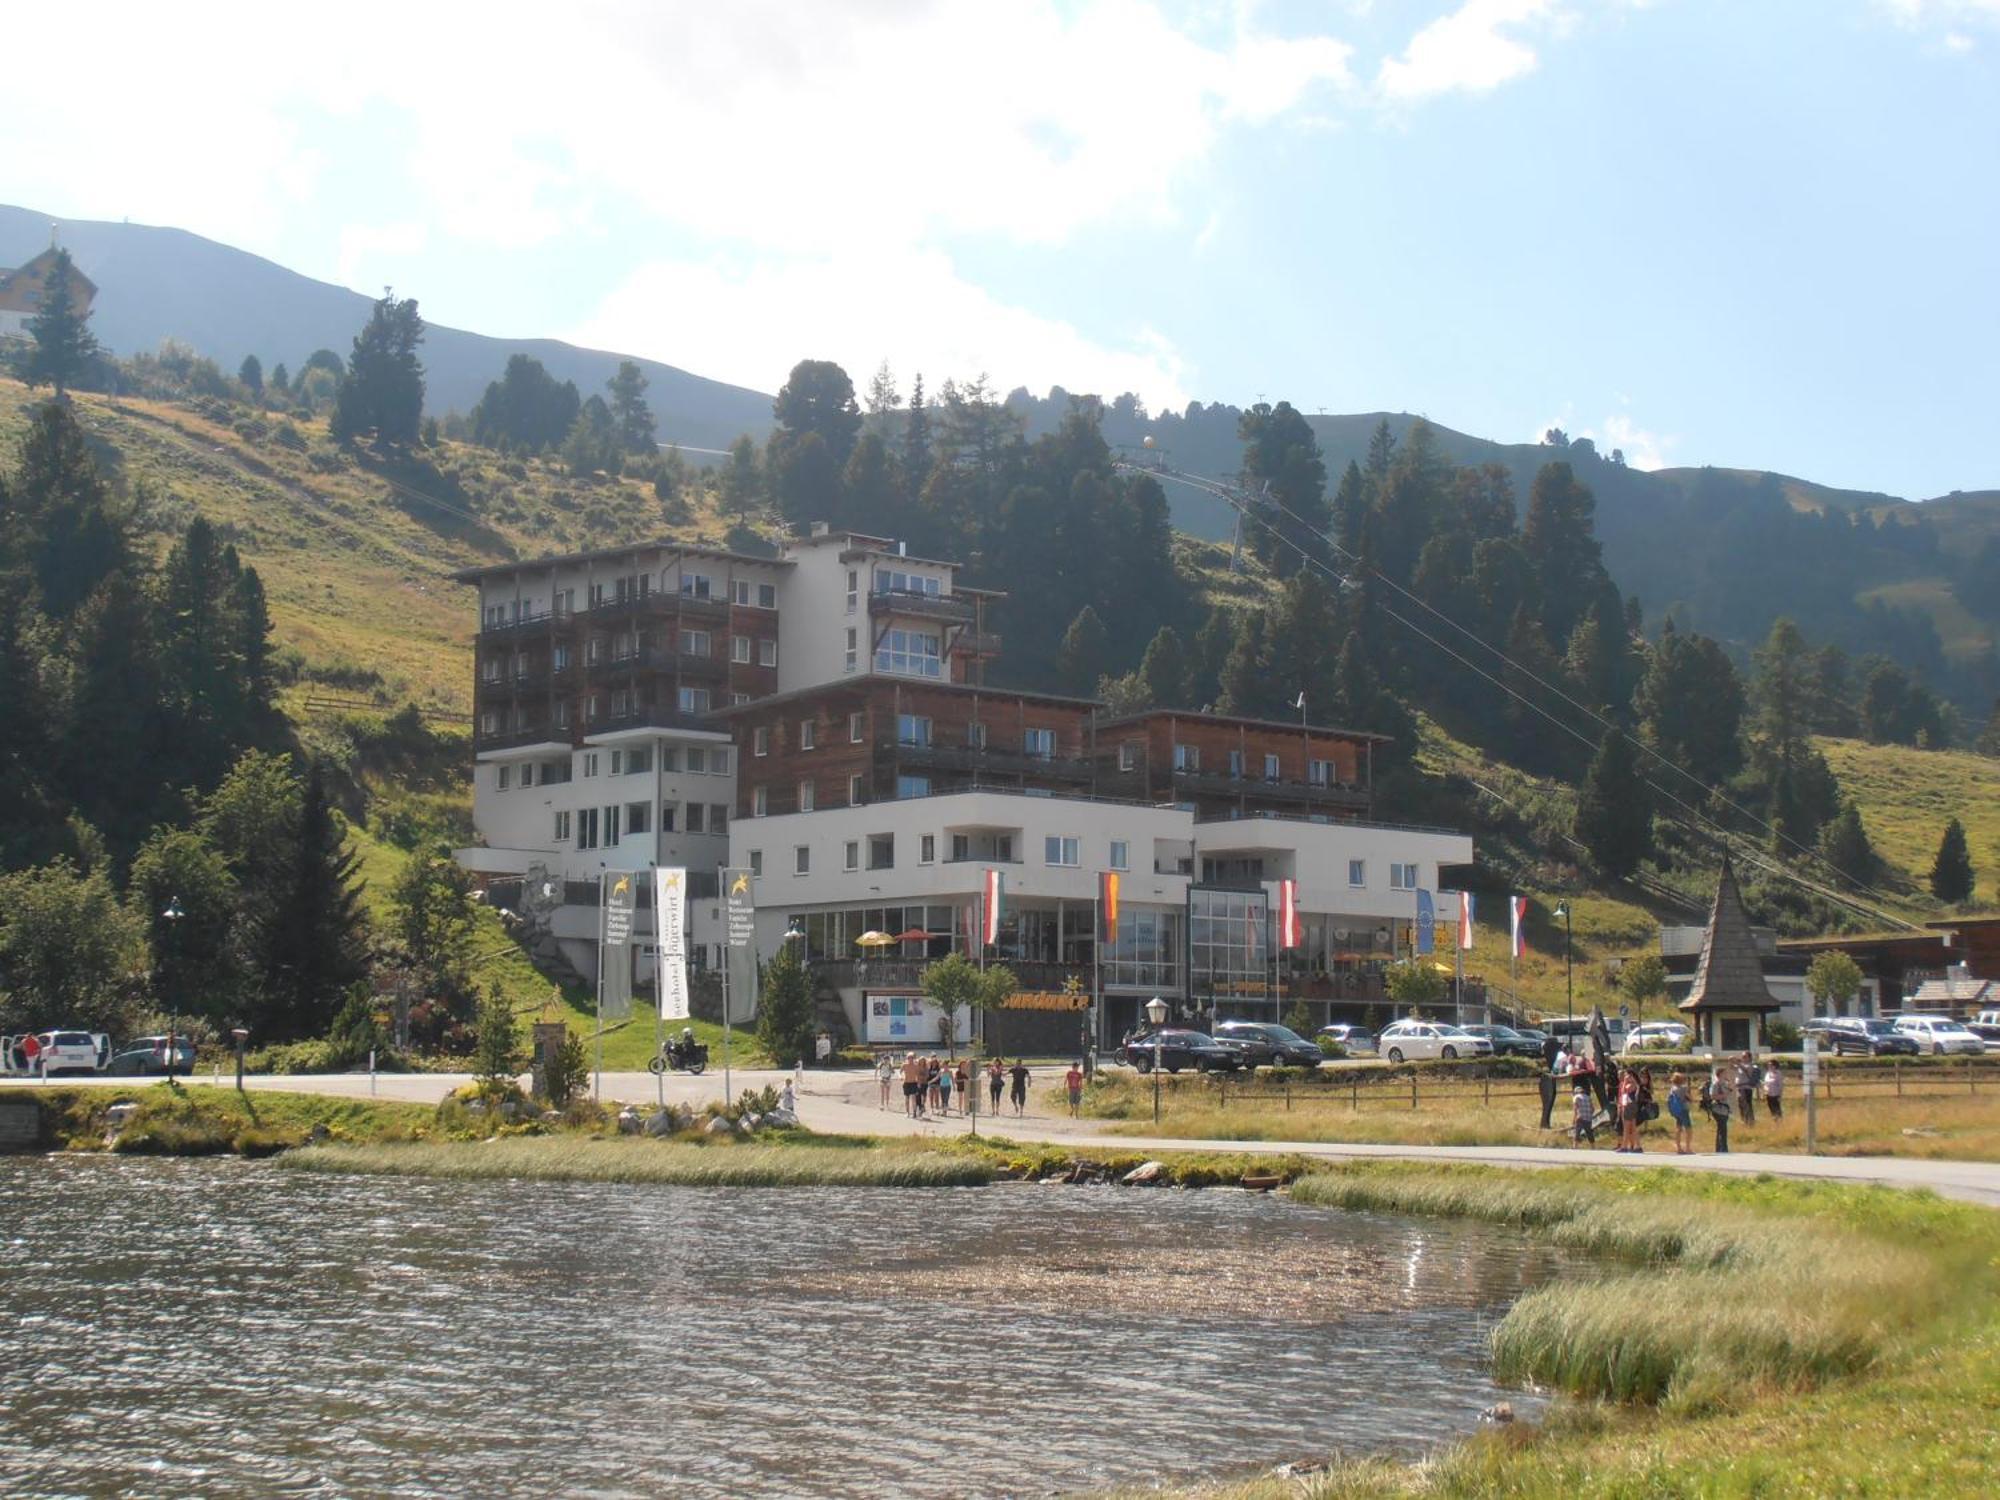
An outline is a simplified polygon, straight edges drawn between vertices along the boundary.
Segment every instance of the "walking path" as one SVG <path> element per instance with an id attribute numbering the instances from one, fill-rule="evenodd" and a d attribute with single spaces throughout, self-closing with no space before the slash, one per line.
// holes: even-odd
<path id="1" fill-rule="evenodd" d="M 885 1111 L 872 1074 L 806 1071 L 799 1093 L 801 1121 L 817 1131 L 863 1135 L 926 1136 L 978 1133 L 1034 1142 L 1074 1145 L 1090 1142 L 1148 1155 L 1179 1151 L 1302 1156 L 1324 1160 L 1421 1160 L 1523 1168 L 1584 1166 L 1615 1171 L 1665 1166 L 1673 1169 L 1931 1189 L 1942 1196 L 2000 1208 L 2000 1164 L 1889 1157 L 1848 1157 L 1746 1152 L 1680 1157 L 1666 1151 L 1623 1156 L 1607 1150 L 1505 1146 L 1461 1147 L 1184 1139 L 1104 1134 L 1104 1123 L 1047 1113 L 1041 1097 L 1060 1079 L 1060 1069 L 1038 1069 L 1029 1112 L 1018 1118 L 1004 1101 L 1001 1115 L 916 1120 L 903 1113 L 899 1082 Z M 469 1074 L 306 1075 L 246 1078 L 248 1089 L 435 1103 L 469 1080 Z M 649 1074 L 624 1072 L 603 1075 L 603 1098 L 649 1104 L 663 1095 L 669 1102 L 698 1105 L 720 1096 L 723 1079 L 715 1071 L 698 1078 L 673 1073 L 662 1082 Z M 792 1074 L 769 1070 L 737 1070 L 731 1077 L 736 1090 L 782 1085 Z M 157 1080 L 79 1076 L 51 1082 L 131 1089 Z M 229 1075 L 201 1074 L 191 1082 L 231 1082 Z M 0 1087 L 39 1081 L 7 1078 Z"/>

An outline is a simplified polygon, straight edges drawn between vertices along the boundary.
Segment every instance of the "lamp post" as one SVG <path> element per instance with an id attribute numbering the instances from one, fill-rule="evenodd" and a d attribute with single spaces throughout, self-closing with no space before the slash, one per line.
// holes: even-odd
<path id="1" fill-rule="evenodd" d="M 174 1080 L 178 1044 L 177 1040 L 178 1004 L 177 986 L 170 985 L 170 1023 L 167 1041 L 166 1077 L 170 1086 Z M 179 946 L 178 933 L 180 923 L 186 914 L 176 896 L 171 896 L 160 914 L 170 933 L 175 933 L 173 945 L 177 951 Z"/>
<path id="2" fill-rule="evenodd" d="M 1163 1061 L 1163 1027 L 1169 1008 L 1166 1002 L 1156 995 L 1146 1003 L 1145 1009 L 1148 1019 L 1154 1030 L 1154 1054 L 1152 1071 L 1154 1079 L 1154 1123 L 1158 1125 L 1161 1118 L 1161 1076 Z"/>
<path id="3" fill-rule="evenodd" d="M 249 1032 L 247 1028 L 241 1025 L 232 1028 L 231 1033 L 234 1042 L 236 1071 L 236 1090 L 241 1093 L 244 1087 L 244 1066 L 245 1048 Z"/>
<path id="4" fill-rule="evenodd" d="M 1570 909 L 1565 901 L 1558 906 L 1554 914 L 1564 920 L 1565 930 L 1565 967 L 1567 1018 L 1572 1025 L 1574 1020 L 1572 951 L 1571 932 L 1572 921 Z"/>

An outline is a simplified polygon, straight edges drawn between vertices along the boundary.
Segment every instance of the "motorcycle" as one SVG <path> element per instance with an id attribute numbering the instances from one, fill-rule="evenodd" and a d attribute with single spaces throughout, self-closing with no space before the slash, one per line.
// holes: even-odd
<path id="1" fill-rule="evenodd" d="M 709 1051 L 707 1045 L 694 1041 L 668 1041 L 659 1054 L 649 1061 L 649 1070 L 656 1075 L 661 1075 L 670 1070 L 687 1072 L 692 1075 L 700 1075 L 708 1065 Z"/>

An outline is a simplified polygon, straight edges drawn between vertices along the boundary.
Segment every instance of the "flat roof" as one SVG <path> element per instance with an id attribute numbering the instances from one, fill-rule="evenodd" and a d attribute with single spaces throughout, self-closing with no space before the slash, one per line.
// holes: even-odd
<path id="1" fill-rule="evenodd" d="M 1780 951 L 1805 952 L 1853 951 L 1872 948 L 1910 947 L 1943 948 L 1948 946 L 1943 932 L 1904 931 L 1805 938 L 1780 938 L 1776 946 Z"/>
<path id="2" fill-rule="evenodd" d="M 842 678 L 711 710 L 712 717 L 726 718 L 814 697 L 862 693 L 878 688 L 919 690 L 925 692 L 1046 703 L 1094 711 L 1103 707 L 1100 701 L 1020 688 L 946 682 L 869 673 Z"/>
<path id="3" fill-rule="evenodd" d="M 860 556 L 881 556 L 955 570 L 964 566 L 959 562 L 910 556 L 897 550 L 899 545 L 895 539 L 833 527 L 823 534 L 790 535 L 785 538 L 784 545 L 788 547 L 815 547 L 838 543 L 849 546 L 849 552 L 843 555 L 843 560 Z"/>
<path id="4" fill-rule="evenodd" d="M 1099 728 L 1110 728 L 1160 719 L 1184 719 L 1235 727 L 1265 729 L 1291 733 L 1320 734 L 1348 739 L 1389 743 L 1393 737 L 1373 732 L 1347 729 L 1321 724 L 1302 724 L 1296 721 L 1278 720 L 1227 715 L 1190 709 L 1152 709 L 1100 721 Z"/>
<path id="5" fill-rule="evenodd" d="M 527 571 L 549 569 L 648 552 L 671 552 L 683 555 L 780 568 L 796 566 L 790 560 L 779 557 L 761 557 L 703 544 L 667 539 L 655 539 L 622 546 L 458 570 L 449 575 L 452 581 L 472 583 L 488 578 Z"/>

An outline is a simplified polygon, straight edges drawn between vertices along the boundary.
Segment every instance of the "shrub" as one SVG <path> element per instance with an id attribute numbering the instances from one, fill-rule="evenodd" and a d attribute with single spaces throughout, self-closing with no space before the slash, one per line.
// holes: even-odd
<path id="1" fill-rule="evenodd" d="M 1321 1036 L 1316 1039 L 1324 1056 L 1330 1060 L 1345 1060 L 1348 1056 L 1347 1049 L 1341 1042 L 1332 1037 Z"/>

